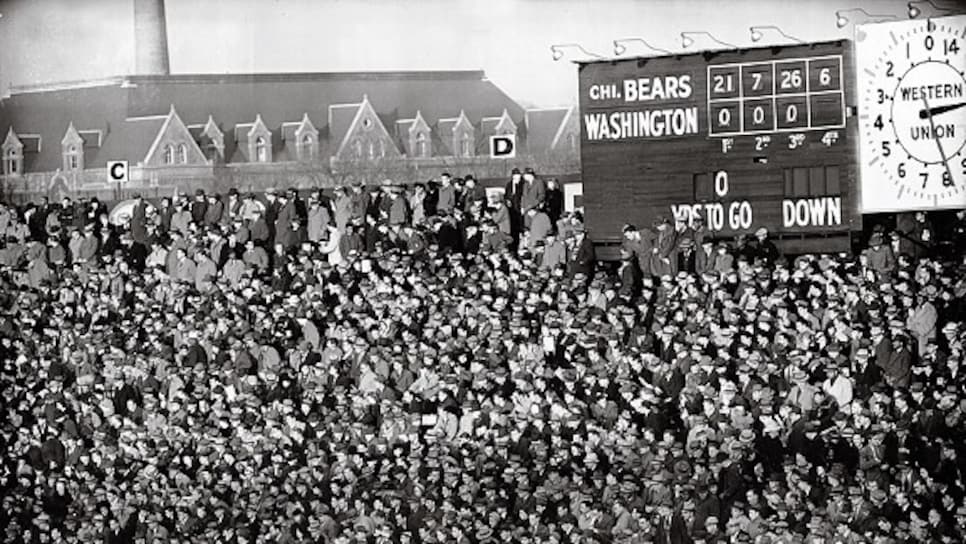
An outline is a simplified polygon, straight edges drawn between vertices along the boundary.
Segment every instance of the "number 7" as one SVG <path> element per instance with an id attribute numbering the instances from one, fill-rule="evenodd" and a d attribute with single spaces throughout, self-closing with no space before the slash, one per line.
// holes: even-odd
<path id="1" fill-rule="evenodd" d="M 759 90 L 760 86 L 761 86 L 762 74 L 760 73 L 754 73 L 752 74 L 753 80 L 753 90 Z"/>
<path id="2" fill-rule="evenodd" d="M 921 172 L 920 175 L 923 181 L 923 185 L 922 188 L 925 189 L 928 181 L 928 172 Z"/>

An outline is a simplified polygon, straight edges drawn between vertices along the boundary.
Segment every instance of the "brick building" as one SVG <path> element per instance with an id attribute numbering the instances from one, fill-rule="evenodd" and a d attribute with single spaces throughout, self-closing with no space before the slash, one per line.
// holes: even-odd
<path id="1" fill-rule="evenodd" d="M 562 175 L 578 173 L 579 126 L 575 112 L 565 108 L 526 111 L 478 71 L 245 74 L 170 74 L 164 0 L 134 0 L 135 74 L 99 80 L 12 87 L 10 96 L 0 99 L 0 188 L 5 199 L 18 202 L 44 194 L 53 197 L 70 193 L 116 200 L 136 191 L 147 195 L 169 194 L 173 188 L 224 190 L 231 185 L 257 191 L 272 185 L 301 186 L 329 186 L 356 180 L 372 183 L 388 178 L 402 182 L 424 181 L 446 170 L 498 183 L 515 166 L 532 165 L 543 173 Z M 489 159 L 489 137 L 500 134 L 516 135 L 517 157 L 505 160 Z M 127 161 L 129 182 L 109 182 L 106 166 L 115 161 Z"/>

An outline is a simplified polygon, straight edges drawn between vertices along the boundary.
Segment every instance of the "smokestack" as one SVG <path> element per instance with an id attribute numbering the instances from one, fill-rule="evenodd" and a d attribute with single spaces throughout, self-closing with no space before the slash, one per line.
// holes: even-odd
<path id="1" fill-rule="evenodd" d="M 164 0 L 134 0 L 135 38 L 136 57 L 135 62 L 136 75 L 166 75 L 170 73 L 166 32 Z"/>

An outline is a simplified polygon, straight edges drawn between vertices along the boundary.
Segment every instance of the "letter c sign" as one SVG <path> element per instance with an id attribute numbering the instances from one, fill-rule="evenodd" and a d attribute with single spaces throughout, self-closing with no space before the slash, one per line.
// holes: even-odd
<path id="1" fill-rule="evenodd" d="M 128 161 L 108 161 L 107 165 L 108 181 L 121 183 L 129 181 L 128 176 Z"/>

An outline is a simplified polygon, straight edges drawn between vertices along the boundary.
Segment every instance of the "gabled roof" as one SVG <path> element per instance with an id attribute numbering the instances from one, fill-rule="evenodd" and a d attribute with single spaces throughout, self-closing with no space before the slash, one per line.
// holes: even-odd
<path id="1" fill-rule="evenodd" d="M 321 138 L 336 146 L 341 142 L 356 111 L 350 111 L 344 121 L 342 110 L 365 94 L 385 126 L 393 126 L 395 119 L 415 119 L 417 111 L 430 127 L 446 126 L 440 119 L 455 119 L 463 108 L 470 123 L 477 124 L 484 116 L 507 110 L 514 123 L 523 123 L 523 110 L 480 71 L 454 71 L 450 72 L 409 72 L 132 76 L 65 84 L 52 84 L 30 88 L 14 88 L 12 96 L 0 100 L 0 135 L 14 127 L 18 134 L 38 134 L 49 142 L 59 142 L 72 121 L 88 148 L 95 139 L 87 137 L 87 131 L 100 131 L 101 148 L 85 149 L 85 165 L 89 168 L 103 168 L 107 160 L 128 160 L 132 165 L 142 161 L 172 103 L 185 123 L 192 123 L 190 133 L 198 139 L 200 126 L 211 116 L 224 134 L 226 158 L 236 157 L 235 126 L 250 123 L 257 112 L 268 129 L 273 131 L 273 153 L 278 161 L 282 123 L 308 117 Z M 57 144 L 42 146 L 25 165 L 25 171 L 53 171 L 62 166 L 61 148 Z M 433 134 L 444 142 L 452 138 Z"/>
<path id="2" fill-rule="evenodd" d="M 366 129 L 365 123 L 370 122 L 375 125 L 371 128 L 378 133 L 384 138 L 392 142 L 392 138 L 386 128 L 386 123 L 384 119 L 376 113 L 368 99 L 368 95 L 363 95 L 363 99 L 357 109 L 352 121 L 344 133 L 340 137 L 334 132 L 330 134 L 335 151 L 334 155 L 341 155 L 348 142 L 352 136 L 361 131 Z"/>
<path id="3" fill-rule="evenodd" d="M 428 135 L 430 141 L 433 140 L 432 130 L 419 111 L 417 111 L 416 117 L 411 119 L 401 119 L 396 121 L 396 137 L 398 142 L 398 146 L 408 155 L 412 155 L 413 151 L 410 140 L 412 136 L 421 132 Z M 432 144 L 433 149 L 438 149 L 435 144 Z"/>
<path id="4" fill-rule="evenodd" d="M 8 131 L 1 147 L 4 149 L 14 148 L 18 150 L 22 150 L 23 144 L 17 135 L 12 126 L 8 130 Z"/>
<path id="5" fill-rule="evenodd" d="M 551 144 L 551 149 L 555 149 L 562 143 L 561 140 L 568 132 L 573 133 L 579 141 L 580 129 L 578 117 L 576 113 L 576 107 L 573 106 L 569 108 L 565 117 L 561 123 L 559 128 Z"/>
<path id="6" fill-rule="evenodd" d="M 217 124 L 214 120 L 213 116 L 209 115 L 208 119 L 202 129 L 200 133 L 201 135 L 206 136 L 213 139 L 216 138 L 224 138 L 224 133 Z"/>
<path id="7" fill-rule="evenodd" d="M 451 72 L 421 72 L 268 74 L 133 76 L 127 79 L 131 87 L 127 113 L 132 116 L 154 113 L 174 102 L 184 119 L 205 119 L 210 114 L 227 126 L 249 122 L 256 111 L 260 112 L 267 127 L 279 127 L 283 122 L 299 119 L 306 113 L 318 129 L 323 129 L 330 105 L 356 103 L 365 94 L 379 113 L 396 109 L 399 118 L 414 118 L 418 110 L 430 126 L 440 118 L 455 117 L 462 107 L 472 122 L 506 109 L 515 121 L 523 121 L 523 109 L 478 71 L 455 71 Z"/>
<path id="8" fill-rule="evenodd" d="M 72 121 L 68 126 L 65 132 L 64 136 L 61 141 L 61 145 L 64 146 L 72 144 L 77 145 L 83 145 L 84 141 L 74 126 Z"/>
<path id="9" fill-rule="evenodd" d="M 77 88 L 64 88 L 15 94 L 0 101 L 0 133 L 4 133 L 11 127 L 20 132 L 38 134 L 55 145 L 45 145 L 36 153 L 25 156 L 24 170 L 28 172 L 47 171 L 51 172 L 63 166 L 62 149 L 59 144 L 66 128 L 72 121 L 85 141 L 85 166 L 89 168 L 104 167 L 106 160 L 128 160 L 133 164 L 142 159 L 156 132 L 156 128 L 143 144 L 138 135 L 128 133 L 130 123 L 126 122 L 127 91 L 114 80 Z M 87 148 L 93 141 L 87 142 L 85 130 L 98 130 L 102 132 L 101 148 Z M 150 114 L 166 113 L 166 105 Z"/>
<path id="10" fill-rule="evenodd" d="M 516 133 L 517 127 L 505 109 L 499 117 L 485 117 L 481 119 L 480 126 L 480 136 L 485 139 L 502 131 L 507 130 Z"/>
<path id="11" fill-rule="evenodd" d="M 195 139 L 177 113 L 173 104 L 171 106 L 170 111 L 162 123 L 155 136 L 143 159 L 144 164 L 148 164 L 156 161 L 153 160 L 159 151 L 160 143 L 169 135 L 175 136 L 177 140 L 181 141 L 187 145 L 189 154 L 193 155 L 195 160 L 189 160 L 189 163 L 196 163 L 204 158 L 204 154 L 198 146 Z"/>
<path id="12" fill-rule="evenodd" d="M 452 154 L 454 150 L 452 148 L 453 136 L 457 129 L 464 129 L 475 133 L 476 129 L 463 110 L 462 109 L 457 117 L 440 119 L 437 123 L 435 132 L 447 153 L 444 154 Z"/>
<path id="13" fill-rule="evenodd" d="M 570 111 L 568 108 L 554 108 L 552 109 L 535 109 L 527 110 L 525 114 L 525 125 L 527 129 L 527 138 L 528 150 L 532 153 L 547 151 L 551 149 Z"/>
<path id="14" fill-rule="evenodd" d="M 328 107 L 328 123 L 329 135 L 332 145 L 336 149 L 341 145 L 345 138 L 353 121 L 357 116 L 362 103 L 349 103 L 345 104 L 334 104 Z"/>
<path id="15" fill-rule="evenodd" d="M 293 122 L 286 122 L 282 124 L 281 130 L 281 134 L 283 141 L 297 140 L 296 136 L 307 132 L 313 134 L 318 135 L 319 132 L 309 118 L 307 113 L 305 113 L 301 121 Z"/>
<path id="16" fill-rule="evenodd" d="M 249 125 L 247 131 L 242 131 L 240 135 L 236 129 L 236 136 L 241 136 L 236 139 L 241 144 L 247 144 L 250 140 L 261 136 L 266 137 L 271 135 L 272 131 L 266 125 L 262 119 L 261 114 L 257 112 L 255 121 Z"/>

